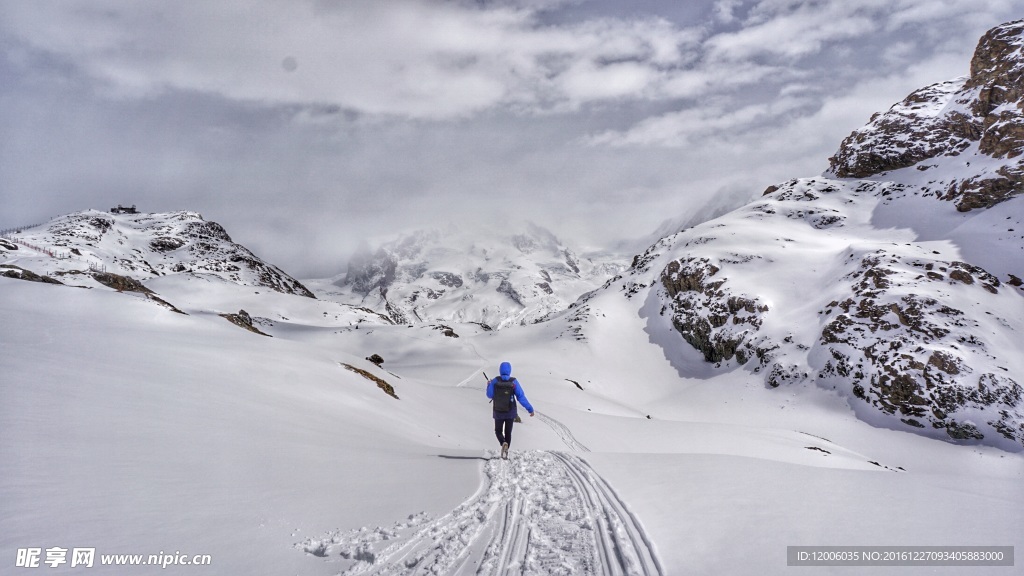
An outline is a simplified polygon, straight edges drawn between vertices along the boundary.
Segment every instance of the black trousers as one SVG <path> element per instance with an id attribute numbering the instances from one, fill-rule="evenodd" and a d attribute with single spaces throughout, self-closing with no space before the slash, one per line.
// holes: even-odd
<path id="1" fill-rule="evenodd" d="M 512 431 L 514 423 L 514 419 L 495 419 L 495 434 L 499 444 L 507 443 L 511 446 L 512 438 Z"/>

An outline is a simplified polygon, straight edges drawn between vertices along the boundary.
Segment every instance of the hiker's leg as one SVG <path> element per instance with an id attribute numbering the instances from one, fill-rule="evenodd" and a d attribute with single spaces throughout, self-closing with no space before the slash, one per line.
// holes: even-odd
<path id="1" fill-rule="evenodd" d="M 501 444 L 505 442 L 504 431 L 504 420 L 499 419 L 495 419 L 495 433 L 498 443 Z"/>
<path id="2" fill-rule="evenodd" d="M 514 419 L 509 419 L 504 421 L 505 422 L 504 435 L 504 441 L 511 445 L 512 441 L 512 431 L 514 423 Z"/>

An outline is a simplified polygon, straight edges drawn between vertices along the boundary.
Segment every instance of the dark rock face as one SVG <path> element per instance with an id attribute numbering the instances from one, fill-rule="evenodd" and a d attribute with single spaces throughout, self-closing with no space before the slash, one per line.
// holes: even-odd
<path id="1" fill-rule="evenodd" d="M 970 77 L 941 83 L 918 90 L 883 114 L 876 114 L 867 125 L 848 136 L 830 161 L 830 172 L 839 178 L 864 178 L 920 164 L 927 160 L 960 156 L 976 145 L 979 154 L 1004 162 L 991 172 L 965 176 L 947 183 L 943 199 L 955 202 L 960 211 L 988 207 L 1024 192 L 1024 45 L 1024 19 L 993 28 L 980 40 L 972 60 Z M 918 169 L 927 170 L 931 165 L 919 165 Z"/>
<path id="2" fill-rule="evenodd" d="M 104 218 L 96 217 L 89 220 L 89 224 L 94 228 L 100 232 L 101 234 L 107 231 L 112 227 L 113 223 L 111 220 Z"/>
<path id="3" fill-rule="evenodd" d="M 573 273 L 578 274 L 580 273 L 579 262 L 578 258 L 568 249 L 564 249 L 563 253 L 565 256 L 565 260 L 566 264 Z"/>
<path id="4" fill-rule="evenodd" d="M 217 240 L 227 242 L 232 242 L 231 238 L 223 227 L 216 222 L 202 221 L 197 222 L 190 222 L 185 228 L 185 236 L 196 239 Z"/>
<path id="5" fill-rule="evenodd" d="M 867 126 L 855 131 L 845 139 L 836 155 L 830 158 L 830 170 L 839 178 L 864 178 L 889 171 L 912 166 L 924 160 L 944 154 L 958 155 L 980 138 L 981 126 L 972 118 L 958 112 L 945 116 L 931 117 L 922 115 L 922 110 L 942 106 L 949 98 L 950 93 L 962 87 L 962 81 L 948 81 L 918 90 L 884 114 L 875 114 Z M 906 135 L 905 139 L 896 137 Z"/>
<path id="6" fill-rule="evenodd" d="M 990 354 L 981 337 L 982 325 L 965 312 L 926 294 L 942 294 L 942 286 L 962 284 L 978 291 L 977 298 L 983 298 L 983 293 L 998 293 L 1000 281 L 979 267 L 960 262 L 927 262 L 904 259 L 880 250 L 861 259 L 859 268 L 842 278 L 850 284 L 850 297 L 828 304 L 822 315 L 830 319 L 824 326 L 818 343 L 825 359 L 817 376 L 820 381 L 852 385 L 854 397 L 887 414 L 896 416 L 909 426 L 941 429 L 956 440 L 981 440 L 985 435 L 969 422 L 971 409 L 985 409 L 989 414 L 987 423 L 1009 440 L 1024 444 L 1024 432 L 1018 424 L 1024 420 L 1021 386 L 1009 376 L 989 373 L 978 374 L 971 366 L 974 356 Z"/>
<path id="7" fill-rule="evenodd" d="M 753 338 L 762 323 L 761 315 L 768 311 L 768 307 L 760 303 L 756 297 L 732 294 L 726 285 L 726 278 L 713 279 L 721 270 L 706 259 L 687 258 L 670 262 L 661 274 L 661 281 L 672 301 L 672 323 L 687 342 L 702 353 L 707 362 L 728 361 L 735 357 L 740 364 L 745 364 L 752 356 L 764 357 L 766 351 L 754 345 Z"/>
<path id="8" fill-rule="evenodd" d="M 348 370 L 356 373 L 376 384 L 379 389 L 389 396 L 395 399 L 399 399 L 393 386 L 386 381 L 374 375 L 367 371 L 349 364 L 343 363 L 341 365 Z"/>
<path id="9" fill-rule="evenodd" d="M 180 248 L 185 245 L 185 241 L 180 238 L 163 236 L 155 239 L 150 242 L 150 247 L 154 250 L 160 252 L 169 252 Z"/>
<path id="10" fill-rule="evenodd" d="M 462 286 L 464 282 L 460 275 L 448 272 L 433 272 L 430 276 L 443 286 L 451 288 L 458 288 Z"/>
<path id="11" fill-rule="evenodd" d="M 402 325 L 412 324 L 412 319 L 398 306 L 391 302 L 386 301 L 385 308 L 385 314 L 391 323 Z"/>
<path id="12" fill-rule="evenodd" d="M 130 277 L 120 275 L 106 272 L 92 274 L 95 280 L 104 285 L 120 292 L 128 291 L 131 292 L 138 292 L 146 294 L 152 293 L 152 291 L 137 280 Z"/>
<path id="13" fill-rule="evenodd" d="M 506 278 L 504 278 L 496 289 L 496 291 L 507 296 L 517 304 L 521 306 L 525 306 L 522 297 L 511 282 Z"/>
<path id="14" fill-rule="evenodd" d="M 33 272 L 14 265 L 0 265 L 0 276 L 24 280 L 28 281 L 62 285 L 63 283 L 56 279 L 50 276 L 37 274 Z"/>
<path id="15" fill-rule="evenodd" d="M 239 310 L 238 314 L 221 314 L 220 316 L 224 318 L 233 324 L 256 334 L 271 337 L 270 335 L 263 332 L 256 327 L 251 316 L 244 310 Z"/>
<path id="16" fill-rule="evenodd" d="M 979 88 L 981 92 L 974 103 L 976 115 L 987 117 L 986 129 L 997 119 L 988 116 L 994 109 L 1004 104 L 1012 104 L 1019 107 L 1024 91 L 1024 56 L 1022 52 L 1024 29 L 1024 20 L 1017 20 L 994 28 L 986 33 L 979 42 L 971 62 L 970 78 L 964 88 L 971 89 Z"/>
<path id="17" fill-rule="evenodd" d="M 432 326 L 433 329 L 439 331 L 447 337 L 455 338 L 459 338 L 459 334 L 455 333 L 453 328 L 446 325 L 441 324 Z"/>

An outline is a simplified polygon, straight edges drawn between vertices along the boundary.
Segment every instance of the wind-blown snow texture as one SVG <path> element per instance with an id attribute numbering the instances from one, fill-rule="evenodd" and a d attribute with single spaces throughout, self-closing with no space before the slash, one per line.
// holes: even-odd
<path id="1" fill-rule="evenodd" d="M 543 230 L 469 242 L 455 234 L 421 235 L 383 248 L 380 258 L 354 265 L 341 289 L 330 281 L 298 282 L 233 242 L 222 228 L 191 213 L 83 212 L 11 235 L 0 244 L 0 560 L 14 566 L 22 549 L 96 548 L 96 575 L 130 571 L 99 560 L 106 554 L 210 554 L 211 566 L 170 565 L 169 574 L 788 574 L 787 545 L 1024 546 L 1020 335 L 1024 327 L 1024 197 L 1007 193 L 966 212 L 947 200 L 952 182 L 1011 181 L 1021 154 L 992 155 L 971 139 L 958 156 L 945 153 L 881 173 L 790 180 L 748 206 L 657 241 L 626 269 L 578 258 Z M 510 461 L 498 460 L 483 375 L 508 360 L 538 412 L 516 426 Z M 978 52 L 1003 57 L 973 70 L 1017 70 L 1019 22 L 993 30 Z M 857 155 L 902 155 L 915 138 L 898 131 L 861 140 Z M 935 117 L 961 83 L 931 89 L 921 115 Z M 922 142 L 951 142 L 902 106 L 897 115 L 924 134 Z M 872 574 L 931 574 L 933 567 L 871 567 Z M 1020 109 L 1000 104 L 1000 126 L 1012 126 Z M 41 564 L 47 573 L 78 573 L 83 569 Z M 1013 567 L 985 567 L 985 574 L 1016 574 Z M 551 294 L 536 285 L 544 272 Z"/>

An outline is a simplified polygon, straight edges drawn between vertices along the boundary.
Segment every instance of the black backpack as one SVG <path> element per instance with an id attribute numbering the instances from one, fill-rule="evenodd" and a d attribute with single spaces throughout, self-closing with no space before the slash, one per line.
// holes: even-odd
<path id="1" fill-rule="evenodd" d="M 513 397 L 515 388 L 515 378 L 504 381 L 499 378 L 495 380 L 493 402 L 494 410 L 498 412 L 506 412 L 512 409 L 514 405 Z"/>

